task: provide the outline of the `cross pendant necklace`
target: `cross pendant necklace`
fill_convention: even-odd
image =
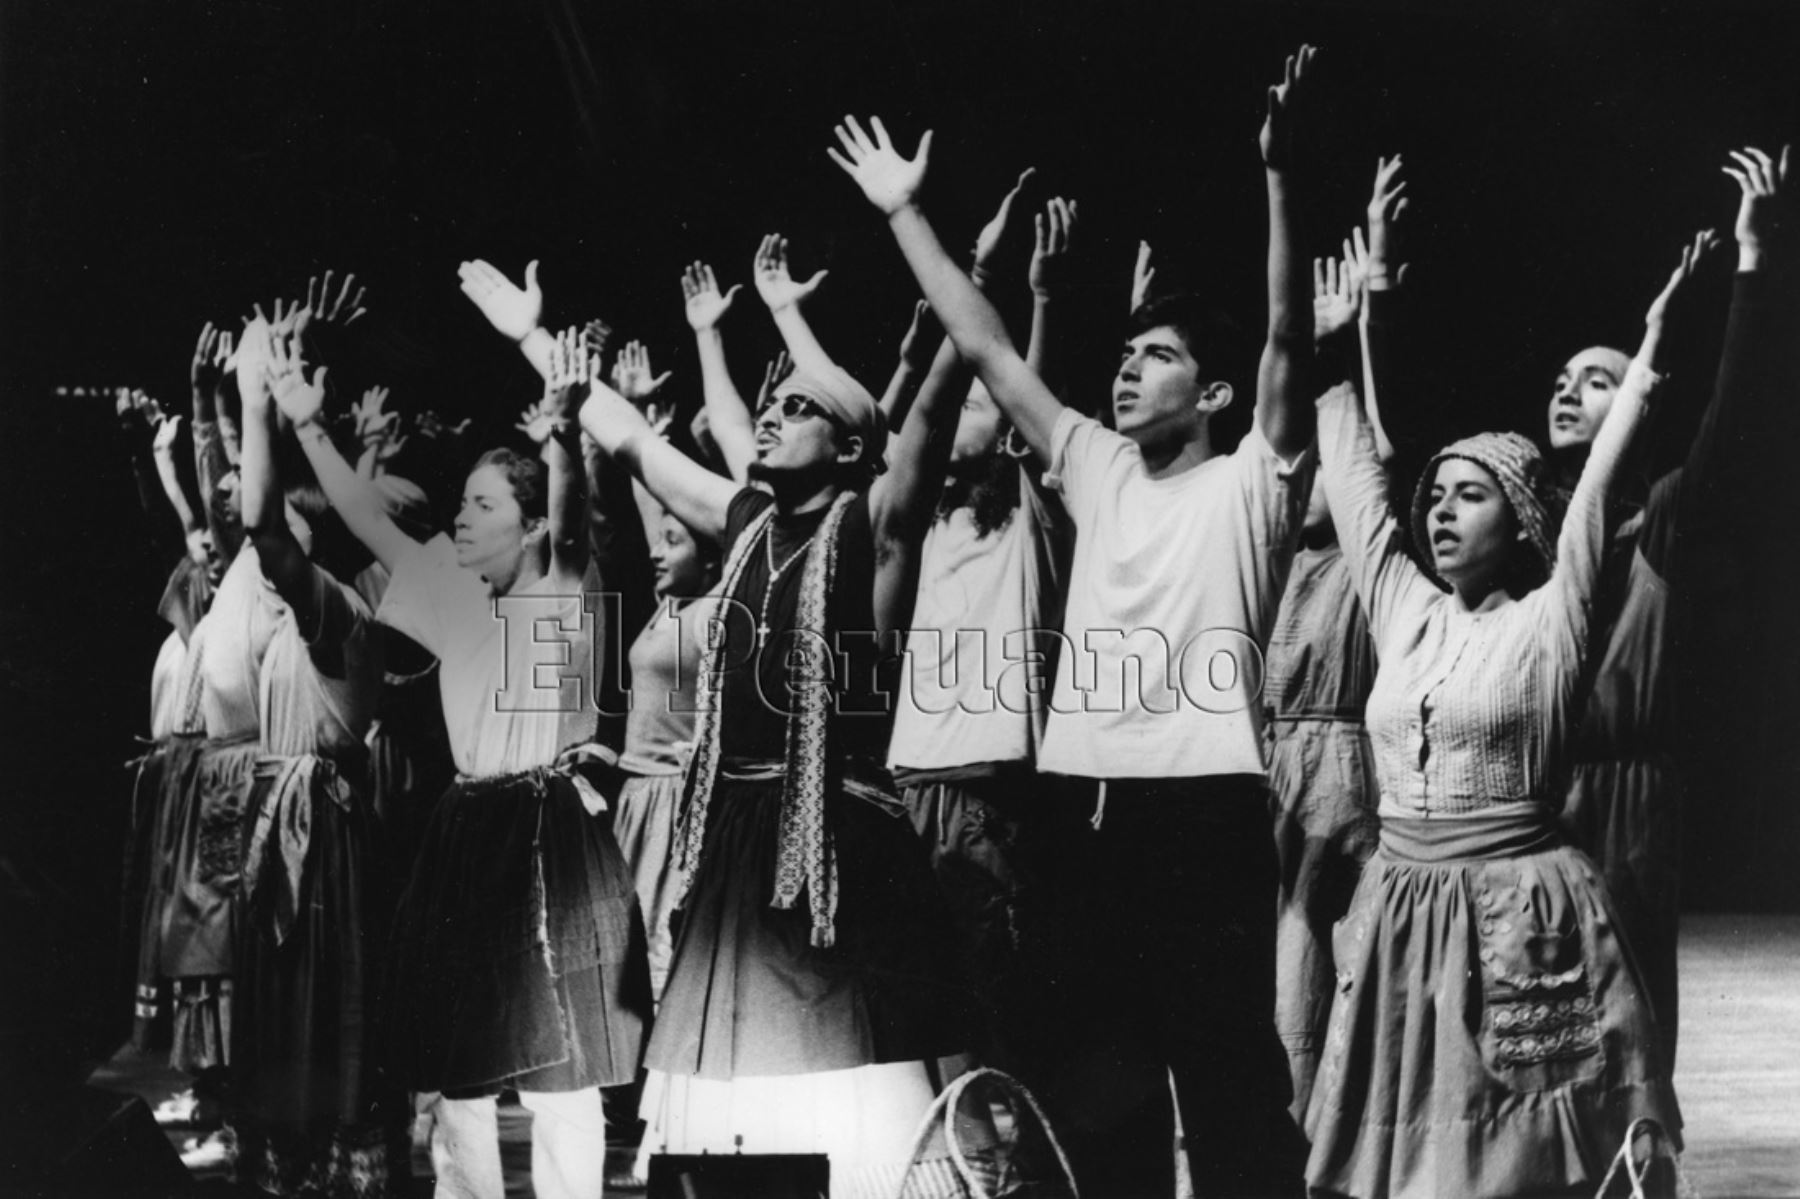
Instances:
[[[768,622],[769,612],[775,588],[782,574],[807,551],[817,535],[816,529],[786,560],[777,565],[773,545],[775,527],[772,520],[764,540],[765,554],[770,573],[761,606],[759,624],[757,630],[759,646],[765,644],[772,630]]]

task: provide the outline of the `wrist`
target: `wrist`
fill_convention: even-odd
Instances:
[[[1737,269],[1738,273],[1754,273],[1763,269],[1765,256],[1761,246],[1756,244],[1740,242]]]

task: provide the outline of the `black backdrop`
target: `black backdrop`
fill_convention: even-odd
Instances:
[[[7,999],[25,1022],[69,1031],[40,1043],[102,1043],[124,1000],[104,987],[132,735],[144,727],[148,670],[162,632],[152,610],[167,564],[149,549],[103,403],[53,395],[54,386],[132,383],[179,402],[188,352],[202,320],[229,320],[323,266],[356,270],[372,289],[361,372],[393,386],[399,404],[471,415],[502,429],[532,393],[531,379],[458,294],[455,263],[479,254],[513,274],[539,256],[553,322],[601,315],[677,369],[676,388],[698,388],[676,282],[682,262],[705,256],[728,282],[745,280],[757,236],[776,229],[793,238],[797,270],[832,269],[815,322],[840,359],[878,387],[905,319],[912,287],[882,225],[823,153],[840,114],[880,112],[906,146],[927,125],[938,130],[931,208],[949,239],[966,242],[1013,174],[1029,163],[1082,206],[1087,278],[1079,382],[1094,396],[1106,377],[1137,238],[1155,243],[1163,280],[1211,289],[1252,328],[1261,322],[1264,216],[1255,141],[1264,90],[1299,40],[1324,46],[1323,145],[1311,195],[1314,248],[1332,247],[1361,210],[1376,153],[1404,150],[1410,163],[1420,368],[1459,423],[1540,430],[1549,379],[1570,351],[1599,340],[1627,346],[1683,235],[1705,223],[1729,232],[1737,193],[1718,169],[1729,146],[1777,143],[1800,132],[1800,6],[1507,6],[1453,13],[1436,4],[882,3],[531,0],[81,4],[10,0],[0,7],[0,446],[4,541],[0,679],[5,759],[0,824]],[[1711,615],[1714,687],[1690,718],[1703,779],[1690,818],[1688,900],[1699,907],[1800,909],[1797,637],[1785,624],[1799,578],[1793,506],[1745,515],[1751,541],[1741,606]],[[1721,279],[1671,423],[1675,450],[1692,424],[1724,305]],[[750,299],[730,326],[735,365],[747,385],[776,340]]]

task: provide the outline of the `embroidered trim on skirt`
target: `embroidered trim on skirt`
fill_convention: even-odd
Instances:
[[[711,803],[701,860],[683,906],[672,968],[646,1061],[654,1070],[709,1079],[816,1073],[872,1064],[932,1059],[965,1050],[970,1042],[976,1005],[960,973],[948,914],[931,872],[927,852],[897,801],[888,806],[828,790],[825,828],[837,854],[840,898],[833,947],[814,946],[809,904],[773,907],[783,779],[742,780],[722,770]]]
[[[231,1064],[241,1173],[273,1192],[356,1196],[377,1193],[386,1186],[391,1150],[395,1170],[408,1170],[411,1108],[404,1091],[380,1070],[375,972],[393,902],[378,831],[365,800],[326,758],[303,756],[259,760],[249,810],[238,925]]]
[[[684,776],[680,772],[651,775],[632,775],[625,780],[615,806],[613,829],[619,847],[632,872],[634,883],[648,938],[648,959],[653,997],[659,999],[665,990],[673,952],[671,921],[679,891],[675,852],[675,832],[683,789]]]
[[[258,750],[255,733],[238,738],[205,741],[191,776],[185,773],[169,778],[180,790],[173,799],[177,833],[172,886],[163,912],[159,942],[161,974],[175,981],[171,1064],[190,1073],[229,1063],[230,1003],[236,897],[240,881],[244,813],[248,802]]]
[[[1583,853],[1561,843],[1545,812],[1479,818],[1384,820],[1380,847],[1366,867],[1349,912],[1333,934],[1339,976],[1327,1043],[1305,1127],[1313,1143],[1306,1181],[1315,1187],[1350,1196],[1505,1196],[1596,1185],[1632,1120],[1648,1115],[1674,1135],[1682,1124],[1648,1002],[1596,869]]]
[[[504,1085],[527,1091],[568,1091],[630,1082],[636,1073],[651,1006],[643,930],[632,880],[605,818],[589,815],[574,781],[566,773],[539,769],[517,774],[456,782],[434,807],[396,912],[383,990],[392,1001],[385,1019],[396,1077],[408,1090],[474,1094],[495,1093]]]

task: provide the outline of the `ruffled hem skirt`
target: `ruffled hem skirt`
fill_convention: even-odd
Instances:
[[[636,1074],[651,1006],[643,930],[630,874],[604,819],[589,814],[574,782],[566,774],[542,770],[455,783],[433,809],[395,916],[384,991],[391,1001],[386,1021],[395,1076],[409,1089],[469,1098],[506,1087],[554,1093],[630,1082]]]
[[[1679,1142],[1680,1116],[1641,982],[1593,863],[1532,818],[1387,821],[1346,916],[1333,933],[1338,982],[1325,1049],[1306,1122],[1312,1148],[1306,1179],[1313,1187],[1348,1196],[1506,1196],[1597,1185],[1633,1119],[1653,1117]]]

